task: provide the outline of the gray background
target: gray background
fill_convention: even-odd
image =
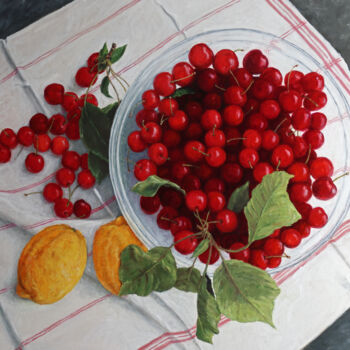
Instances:
[[[349,64],[350,60],[350,0],[290,0],[312,24],[323,34],[342,55]],[[70,2],[72,0],[0,0],[0,38],[4,38],[13,33]],[[319,337],[305,348],[305,350],[350,350],[350,311],[348,311],[331,326]]]

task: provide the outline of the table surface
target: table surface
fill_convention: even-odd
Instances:
[[[348,44],[350,41],[350,0],[310,0],[306,1],[302,0],[290,0],[301,12],[332,44],[341,54],[347,62],[350,62],[350,47]],[[0,4],[0,38],[4,38],[46,15],[71,2],[71,0],[53,0],[49,1],[43,0],[13,0],[13,1]],[[322,334],[304,349],[309,350],[344,350],[350,348],[350,339],[349,335],[350,327],[350,309]]]

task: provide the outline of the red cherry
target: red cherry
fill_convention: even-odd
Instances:
[[[84,189],[88,189],[94,186],[96,180],[95,178],[90,171],[91,170],[82,170],[78,175],[77,180],[80,187]]]
[[[179,62],[173,67],[172,74],[177,85],[181,86],[182,87],[189,85],[194,81],[194,70],[192,66],[186,62]]]
[[[294,204],[295,207],[301,215],[303,220],[307,220],[307,219],[312,208],[310,204],[303,202],[305,203],[297,203],[299,202],[295,203]]]
[[[49,202],[54,202],[63,196],[63,191],[61,187],[58,184],[54,183],[49,183],[44,187],[43,191],[43,195],[46,201]]]
[[[177,110],[169,117],[168,121],[170,128],[171,128],[176,131],[181,131],[185,129],[186,129],[187,125],[188,125],[189,119],[185,112],[181,110]]]
[[[189,53],[189,60],[191,64],[197,68],[202,69],[204,69],[208,67],[212,64],[214,55],[212,51],[207,45],[203,43],[199,43],[199,44],[194,45],[191,49]]]
[[[292,123],[293,127],[297,130],[304,130],[309,129],[309,128],[311,124],[311,113],[307,110],[304,108],[299,108],[293,113],[292,118]]]
[[[222,166],[221,170],[220,175],[223,180],[228,183],[231,184],[239,183],[243,177],[243,171],[240,165],[236,163],[226,163]]]
[[[225,75],[229,74],[229,72],[234,70],[237,69],[238,65],[238,59],[236,54],[232,50],[226,49],[222,49],[215,54],[214,61],[213,65],[216,71],[220,74]]]
[[[234,152],[237,150],[234,148],[240,144],[241,137],[241,134],[237,128],[233,127],[226,127],[224,130],[224,132],[226,136],[227,143],[226,147],[228,151]]]
[[[236,214],[232,211],[228,209],[223,209],[216,214],[216,221],[218,221],[215,225],[219,231],[225,233],[234,231],[237,227],[238,222]]]
[[[148,122],[142,127],[141,132],[141,137],[143,141],[150,144],[160,142],[162,137],[162,130],[160,126],[157,123],[153,122]]]
[[[88,93],[86,98],[86,94],[80,95],[78,103],[79,107],[83,108],[85,104],[85,103],[89,103],[94,105],[97,106],[98,106],[98,101],[94,94]]]
[[[60,168],[56,173],[56,179],[59,184],[63,187],[68,187],[73,184],[73,183],[75,179],[75,174],[71,169],[67,168]]]
[[[247,100],[247,96],[245,92],[241,87],[237,86],[230,86],[224,93],[224,100],[226,104],[230,105],[234,104],[235,105],[242,106],[240,107],[244,106]]]
[[[273,257],[282,255],[284,251],[284,247],[283,244],[279,239],[275,238],[268,238],[265,242],[263,248],[264,252],[266,257]]]
[[[0,163],[7,163],[11,158],[11,153],[10,149],[5,146],[4,146],[0,144]]]
[[[142,139],[141,134],[141,132],[137,130],[130,133],[128,137],[128,144],[130,148],[133,152],[143,152],[147,147],[147,146],[146,142]]]
[[[189,141],[185,144],[184,151],[185,158],[192,162],[199,162],[204,156],[206,149],[204,145],[199,141]]]
[[[312,194],[311,186],[309,184],[305,183],[296,183],[292,184],[289,190],[290,198],[293,203],[296,202],[306,202],[311,198]]]
[[[316,228],[320,228],[324,226],[325,226],[328,221],[328,217],[323,208],[319,207],[315,207],[317,208],[312,208],[309,213],[309,215],[307,221],[310,226]]]
[[[224,208],[226,204],[226,200],[224,195],[223,194],[219,192],[213,191],[214,192],[210,192],[207,194],[208,200],[208,209],[212,212],[216,212],[220,211]]]
[[[213,128],[213,130],[209,130],[205,135],[204,140],[207,147],[224,147],[226,143],[225,133],[222,130]]]
[[[5,128],[7,129],[3,129],[0,134],[0,143],[4,146],[5,146],[11,149],[15,148],[17,146],[18,142],[16,133],[11,129],[9,128]]]
[[[259,149],[262,141],[262,138],[260,134],[257,130],[251,129],[246,129],[244,133],[243,134],[243,144],[246,148]]]
[[[81,164],[81,168],[84,169],[89,169],[88,160],[88,153],[85,153],[80,156]]]
[[[311,149],[317,149],[321,147],[323,145],[324,141],[324,136],[322,132],[318,130],[307,130],[303,135],[303,137],[307,144],[310,145]]]
[[[169,130],[164,130],[162,139],[162,143],[169,149],[170,148],[176,147],[180,144],[181,140],[181,137],[179,133],[168,129]]]
[[[157,74],[153,82],[154,90],[161,96],[168,96],[172,94],[175,91],[176,87],[174,81],[173,83],[174,78],[173,77],[170,73],[166,72],[162,72],[158,74]]]
[[[46,134],[49,128],[49,121],[47,117],[43,114],[41,113],[37,113],[31,117],[29,124],[30,128],[37,134]]]
[[[171,234],[174,235],[179,232],[187,230],[192,230],[192,224],[191,220],[187,217],[183,216],[179,216],[171,220],[170,227]]]
[[[199,190],[201,187],[201,183],[200,179],[196,176],[191,174],[188,174],[184,176],[182,180],[182,184],[181,187],[187,192],[194,190]]]
[[[247,69],[243,68],[237,68],[231,72],[229,77],[231,86],[232,85],[236,85],[244,89],[248,88],[248,86],[252,83],[253,79],[253,78],[251,74]]]
[[[317,179],[313,182],[312,188],[312,192],[315,197],[321,200],[328,200],[334,197],[337,193],[337,188],[334,183],[333,180],[329,177],[321,177]]]
[[[25,161],[25,165],[28,171],[32,173],[37,173],[41,171],[44,167],[45,161],[44,163],[44,158],[40,155],[35,153],[32,153],[28,154]]]
[[[281,234],[281,240],[283,244],[289,248],[294,248],[298,246],[300,244],[301,240],[301,236],[299,232],[295,229],[291,228],[289,229],[283,230]]]
[[[57,136],[52,140],[51,145],[51,151],[56,155],[61,155],[66,151],[68,150],[69,146],[69,141],[63,136]]]
[[[203,109],[200,103],[196,101],[190,101],[186,103],[185,107],[185,111],[189,118],[199,121],[201,116],[203,113]]]
[[[290,183],[301,182],[306,182],[308,181],[310,176],[309,169],[305,163],[300,162],[296,162],[294,163],[288,167],[287,172],[292,175],[294,175],[294,177],[290,179]]]
[[[198,139],[202,136],[203,130],[203,129],[200,123],[194,122],[192,123],[190,123],[185,131],[185,138],[188,139]],[[180,135],[179,137],[181,138]]]
[[[260,131],[262,131],[266,130],[268,126],[268,122],[266,118],[262,115],[259,113],[254,113],[248,117],[248,121],[247,126],[248,128],[253,129]]]
[[[33,144],[35,149],[40,152],[45,152],[49,150],[51,145],[51,138],[46,134],[41,134],[39,135],[35,135],[34,137]]]
[[[185,199],[187,208],[192,211],[202,211],[206,208],[207,204],[207,198],[206,194],[203,191],[197,190],[193,191],[191,191],[186,194]]]
[[[209,248],[203,253],[199,255],[199,259],[202,263],[206,264],[208,262],[209,265],[213,264],[218,261],[220,256],[218,250],[213,246],[212,245],[211,252],[211,256],[209,262],[208,261],[210,252],[210,248]]]
[[[74,204],[73,209],[75,216],[81,219],[85,219],[91,216],[91,207],[89,203],[82,199],[79,200],[77,200]]]
[[[79,99],[77,95],[73,92],[65,92],[63,96],[62,103],[62,107],[68,112],[74,110],[76,110],[79,106]]]
[[[17,135],[18,142],[22,145],[27,147],[32,145],[33,143],[34,138],[34,134],[33,130],[29,127],[28,126],[24,126],[19,129]]]
[[[273,168],[269,163],[263,162],[256,164],[253,171],[253,175],[255,180],[260,183],[265,175],[270,174],[275,171],[274,170]]]
[[[252,74],[261,74],[268,66],[269,62],[266,56],[259,50],[255,49],[250,51],[244,56],[243,63],[244,68],[245,68]]]
[[[293,151],[291,147],[287,145],[279,145],[274,149],[272,153],[271,160],[272,163],[275,167],[284,168],[288,167],[293,162],[294,158]]]
[[[264,251],[260,249],[252,249],[250,252],[250,256],[249,263],[252,264],[252,265],[264,270],[267,268],[268,261],[266,257],[265,256]]]
[[[320,91],[311,91],[305,96],[304,103],[304,107],[309,110],[312,111],[318,110],[324,107],[327,103],[327,96],[324,92]]]
[[[207,156],[205,159],[209,166],[214,167],[219,167],[225,163],[226,159],[226,153],[222,148],[218,147],[209,147],[207,151]]]
[[[293,151],[295,158],[299,158],[303,157],[307,155],[309,149],[308,145],[305,140],[301,137],[300,136],[296,136],[294,139],[292,146],[293,147]]]
[[[280,105],[284,111],[289,112],[293,112],[297,110],[297,109],[301,107],[302,101],[301,95],[297,91],[293,90],[283,91],[279,96],[279,101]]]
[[[236,126],[242,123],[244,115],[243,112],[242,108],[236,105],[230,105],[226,107],[223,112],[223,118],[226,123],[231,126]]]
[[[140,199],[140,206],[143,211],[147,214],[150,215],[155,213],[159,210],[160,206],[160,199],[158,195],[153,196],[155,197],[147,197],[141,196]]]
[[[217,178],[212,178],[207,181],[206,182],[204,186],[204,190],[206,193],[213,192],[217,192],[224,193],[226,188],[225,184],[221,179]]]
[[[253,169],[256,164],[258,163],[259,159],[259,155],[255,149],[249,148],[243,148],[239,154],[239,163],[245,168],[249,168]]]
[[[65,218],[70,217],[73,213],[73,205],[71,201],[65,198],[61,198],[55,201],[54,209],[55,213],[58,217]]]
[[[95,52],[91,54],[87,60],[87,64],[90,71],[93,72],[97,73],[98,71],[98,61],[99,53],[97,52]]]
[[[44,92],[44,97],[47,103],[51,104],[52,105],[58,105],[62,103],[63,96],[64,92],[64,88],[63,85],[54,83],[45,87]]]
[[[197,75],[197,80],[196,80],[198,88],[203,91],[205,92],[209,92],[213,90],[217,84],[218,82],[218,78],[217,74],[215,70],[211,68],[205,68],[207,69],[200,70]]]
[[[279,257],[273,257],[268,259],[268,268],[274,268],[278,267],[281,263],[282,259]]]
[[[186,255],[192,253],[198,245],[198,241],[196,237],[190,235],[194,235],[192,231],[184,230],[186,231],[181,231],[176,233],[174,236],[174,242],[178,242],[179,243],[175,243],[175,249],[182,254]],[[185,238],[188,237],[187,239]]]
[[[319,90],[319,91],[323,90],[324,86],[324,80],[323,76],[315,72],[311,72],[307,74],[301,79],[301,84],[304,90],[306,91]]]
[[[164,187],[159,191],[160,199],[161,203],[164,207],[169,206],[174,208],[177,209],[181,207],[183,203],[183,196],[181,193],[174,189]]]
[[[250,258],[250,249],[248,248],[245,249],[235,253],[230,253],[231,260],[232,259],[240,260],[244,262],[248,262]],[[236,242],[232,244],[229,249],[232,250],[237,250],[244,247],[246,245],[240,242]]]
[[[140,181],[144,181],[145,180],[150,176],[152,175],[156,175],[157,171],[157,168],[155,164],[151,161],[147,159],[142,159],[138,161],[137,161],[134,168],[134,174],[136,178]]]
[[[327,118],[324,114],[319,112],[316,112],[311,115],[311,128],[317,130],[321,130],[326,126],[327,122]]]
[[[266,100],[261,103],[259,111],[262,115],[268,119],[274,119],[278,117],[280,113],[281,110],[279,105],[277,101],[270,99],[271,100]]]
[[[66,136],[71,140],[76,140],[80,139],[80,131],[79,120],[77,120],[73,119],[73,120],[68,122],[67,125],[66,132]]]
[[[282,83],[282,76],[281,72],[277,69],[272,67],[267,67],[262,73],[260,77],[261,78],[271,83],[275,86],[277,87],[281,85]]]
[[[67,120],[70,121],[79,121],[81,117],[81,109],[79,108],[75,108],[77,109],[73,109],[69,111],[68,110],[67,116]]]
[[[158,117],[157,113],[153,110],[149,110],[141,109],[136,115],[136,122],[139,127],[141,127],[147,123],[148,122],[158,122],[159,117]],[[176,101],[172,99],[172,101],[174,101],[177,103]],[[169,105],[169,101],[167,105],[168,107]]]
[[[261,79],[257,79],[254,83],[251,90],[252,94],[253,97],[259,100],[262,100],[271,99],[274,97],[274,93],[275,89],[273,84],[265,80]]]
[[[168,151],[166,147],[161,143],[155,143],[150,146],[148,150],[148,154],[150,158],[156,165],[160,165],[165,163],[168,159]]]
[[[202,127],[206,130],[210,130],[214,128],[220,128],[222,124],[222,119],[220,113],[216,110],[206,110],[203,114],[201,118],[201,123]]]
[[[301,81],[304,76],[305,75],[301,72],[296,70],[293,70],[291,71],[285,75],[284,82],[284,83],[288,90],[293,89],[298,90],[302,89]]]
[[[75,76],[75,80],[78,85],[82,87],[89,87],[89,86],[94,84],[97,80],[96,73],[90,71],[88,67],[82,67],[80,68],[79,68]]]
[[[146,90],[142,95],[142,101],[143,107],[147,110],[152,110],[158,107],[159,101],[160,101],[159,96],[155,90]]]
[[[333,175],[334,169],[332,162],[327,158],[325,157],[318,157],[311,162],[310,167],[310,173],[314,178],[315,179],[322,177],[330,177]]]
[[[178,212],[175,208],[169,207],[165,207],[161,209],[157,216],[157,223],[158,227],[165,230],[169,230],[171,225],[172,219],[174,219],[178,216]]]
[[[264,130],[262,134],[262,142],[261,144],[263,149],[271,151],[269,150],[271,150],[275,148],[279,143],[280,138],[279,137],[277,133],[271,130]]]
[[[81,162],[80,157],[78,153],[74,151],[67,151],[63,154],[62,159],[62,163],[63,167],[65,167],[75,171],[80,167]]]
[[[49,126],[50,124],[49,130],[52,134],[56,135],[60,135],[65,133],[67,126],[66,120],[64,116],[61,114],[54,114],[49,120]]]
[[[309,236],[311,231],[311,227],[310,226],[307,222],[302,219],[297,222],[298,223],[293,224],[293,228],[297,230],[300,234],[302,238],[305,238]]]

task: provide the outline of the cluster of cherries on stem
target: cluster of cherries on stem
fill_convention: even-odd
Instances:
[[[79,218],[88,218],[91,213],[91,205],[81,198],[73,204],[71,200],[74,190],[70,190],[77,177],[77,187],[88,189],[94,186],[95,178],[89,170],[87,153],[80,155],[76,152],[69,149],[71,141],[80,139],[79,124],[82,108],[86,101],[97,106],[98,102],[95,96],[89,93],[79,97],[73,92],[66,92],[62,84],[53,83],[44,88],[44,98],[49,105],[61,105],[66,114],[58,113],[53,115],[49,118],[41,112],[32,116],[27,126],[22,126],[17,133],[11,128],[4,128],[0,134],[0,163],[10,162],[12,150],[18,146],[34,148],[33,152],[29,153],[25,160],[25,167],[31,173],[40,173],[46,164],[42,154],[50,150],[55,155],[61,157],[61,167],[56,173],[56,183],[52,182],[45,185],[42,193],[45,200],[50,203],[54,203],[54,212],[59,217],[66,218],[74,214]],[[88,67],[81,68],[77,71],[76,78],[77,84],[82,87],[89,87],[96,82],[98,53],[93,53],[87,60]],[[69,188],[69,198],[64,198],[63,188]],[[80,169],[79,174],[75,174]]]
[[[134,166],[134,175],[140,182],[155,174],[179,184],[186,192],[185,196],[172,188],[162,187],[153,198],[140,197],[140,206],[147,215],[157,213],[157,224],[162,229],[171,231],[175,242],[182,240],[174,248],[183,254],[191,254],[202,239],[192,233],[205,222],[217,246],[227,250],[238,250],[246,246],[248,239],[247,221],[243,213],[236,213],[227,208],[228,200],[235,189],[249,181],[250,191],[261,182],[264,176],[278,170],[283,170],[293,175],[288,188],[289,197],[303,218],[293,225],[277,230],[268,237],[255,242],[242,251],[230,253],[231,258],[243,260],[263,269],[280,266],[285,247],[296,248],[304,237],[309,236],[311,228],[321,228],[328,222],[328,216],[322,207],[312,207],[308,202],[313,195],[320,200],[328,200],[336,195],[337,189],[331,177],[334,171],[332,163],[328,158],[318,156],[316,152],[324,143],[324,136],[321,130],[326,126],[327,117],[318,111],[327,104],[327,95],[323,92],[324,78],[316,72],[304,74],[294,68],[283,77],[277,68],[269,66],[268,58],[259,50],[255,49],[244,55],[242,68],[235,52],[229,49],[220,50],[215,54],[204,42],[193,46],[189,52],[189,62],[178,62],[170,72],[161,72],[155,76],[152,89],[145,91],[142,95],[143,108],[136,115],[136,122],[139,128],[128,135],[128,145],[133,152],[148,151],[148,158],[139,159]],[[171,97],[178,87],[192,89],[194,93],[176,98]],[[220,257],[214,244],[209,264],[215,263]],[[202,262],[207,263],[209,249],[198,257]]]

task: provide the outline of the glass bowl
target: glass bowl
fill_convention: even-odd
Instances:
[[[268,55],[270,65],[279,68],[284,75],[296,65],[298,70],[305,72],[316,71],[322,73],[325,79],[325,91],[328,97],[328,102],[322,112],[326,114],[329,122],[324,130],[325,142],[323,146],[317,153],[330,158],[334,164],[336,175],[340,174],[349,168],[349,111],[349,106],[338,84],[328,72],[310,55],[302,49],[287,41],[268,33],[249,29],[230,29],[209,32],[194,36],[179,43],[166,50],[149,64],[133,82],[116,113],[111,133],[109,154],[110,160],[110,175],[115,194],[122,213],[133,230],[143,243],[150,248],[154,246],[169,246],[172,242],[171,232],[159,229],[156,223],[156,215],[145,215],[139,207],[139,195],[131,191],[132,186],[137,182],[133,174],[133,162],[145,157],[146,153],[129,153],[130,165],[127,161],[128,148],[127,139],[130,132],[138,128],[135,121],[135,115],[141,107],[140,102],[143,91],[152,88],[152,83],[156,74],[163,71],[171,71],[173,66],[180,61],[187,61],[190,48],[195,44],[203,42],[209,45],[214,53],[223,48],[238,49],[243,49],[245,52],[236,52],[241,62],[244,53],[256,47]],[[311,200],[310,205],[315,206],[322,206],[326,211],[329,217],[327,225],[321,229],[313,229],[310,236],[302,241],[298,248],[286,251],[292,258],[283,260],[279,267],[271,270],[270,273],[275,273],[299,263],[310,255],[333,236],[338,226],[343,220],[348,210],[350,201],[348,201],[350,186],[346,176],[337,181],[338,193],[332,200],[324,201]],[[186,256],[174,251],[178,266],[189,266],[192,262],[190,256]],[[210,276],[219,262],[207,269]],[[196,267],[201,268],[205,265],[198,262]]]

